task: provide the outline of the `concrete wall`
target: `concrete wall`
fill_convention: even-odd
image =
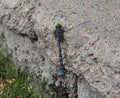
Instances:
[[[81,98],[120,98],[120,42],[119,44],[120,38],[120,0],[20,0],[22,1],[11,0],[7,1],[1,0],[0,7],[0,20],[1,24],[5,27],[4,33],[8,47],[12,55],[14,62],[16,66],[21,66],[28,65],[31,69],[35,71],[37,77],[45,77],[48,81],[49,84],[54,84],[59,87],[61,81],[63,82],[63,86],[69,84],[69,87],[73,89],[67,92],[71,93],[69,95],[70,97],[73,91],[74,97]],[[65,42],[62,44],[63,56],[66,69],[67,69],[65,79],[59,78],[59,72],[60,72],[58,64],[58,49],[56,40],[54,39],[53,32],[57,23],[62,24],[66,31],[64,35],[65,37]],[[10,2],[14,2],[13,6]]]

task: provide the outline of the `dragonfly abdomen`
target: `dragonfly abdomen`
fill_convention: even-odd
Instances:
[[[60,73],[61,76],[64,76],[65,74],[65,68],[63,63],[62,52],[61,45],[58,41],[59,53],[59,57],[60,69],[61,72]]]

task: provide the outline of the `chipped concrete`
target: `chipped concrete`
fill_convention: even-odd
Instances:
[[[120,62],[119,57],[120,59],[120,42],[119,44],[120,38],[120,1],[118,0],[74,0],[76,1],[70,0],[40,0],[42,1],[36,0],[22,0],[16,3],[16,0],[13,5],[8,3],[2,0],[0,4],[0,22],[5,28],[4,32],[6,40],[8,47],[11,52],[14,62],[17,66],[21,66],[25,65],[29,66],[33,70],[35,70],[37,77],[45,77],[49,80],[49,84],[54,83],[59,86],[59,81],[63,81],[63,86],[70,83],[75,89],[76,87],[74,85],[76,81],[70,82],[76,78],[71,78],[74,73],[78,78],[77,83],[77,90],[78,98],[82,98],[83,96],[86,98],[90,98],[90,92],[92,92],[91,98],[120,98],[120,65],[119,67]],[[66,79],[62,80],[58,77],[59,73],[58,58],[58,49],[57,44],[53,36],[53,32],[54,28],[57,23],[61,23],[65,29],[65,40],[63,44],[62,43],[63,56],[66,69]],[[82,82],[79,80],[82,75],[83,79]],[[77,92],[71,91],[75,94]]]

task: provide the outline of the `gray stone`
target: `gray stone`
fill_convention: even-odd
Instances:
[[[120,0],[58,0],[57,1],[53,0],[21,0],[16,3],[16,0],[15,1],[13,5],[10,5],[7,1],[2,0],[0,4],[0,24],[5,27],[4,33],[8,47],[12,55],[15,65],[20,67],[25,65],[29,66],[33,70],[34,70],[37,77],[44,77],[49,80],[48,83],[50,84],[55,83],[56,86],[59,86],[61,84],[58,82],[62,81],[64,86],[67,84],[71,84],[70,88],[71,87],[76,88],[72,90],[74,91],[68,91],[69,93],[72,92],[76,95],[76,89],[77,87],[77,92],[78,98],[90,98],[90,91],[93,98],[120,98],[120,88],[119,84],[120,74],[120,42],[119,44],[120,38]],[[63,56],[66,69],[66,78],[62,80],[62,79],[58,77],[60,72],[58,64],[58,49],[56,40],[54,39],[53,32],[57,23],[62,24],[66,31],[64,35],[65,37],[65,42],[62,44]],[[71,78],[75,73],[76,77]],[[84,78],[80,81],[81,76]],[[75,79],[77,81],[71,81]],[[0,31],[2,30],[0,27]]]

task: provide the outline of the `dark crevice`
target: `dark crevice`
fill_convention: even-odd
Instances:
[[[28,37],[33,44],[34,42],[38,41],[38,37],[36,33],[34,31],[34,36],[32,36],[32,37],[27,34],[23,33],[18,34],[21,35],[23,37]]]
[[[28,37],[28,35],[24,33],[20,33],[21,36],[24,37]]]
[[[32,43],[36,42],[37,40],[38,42],[38,37],[36,33],[34,33],[34,37],[29,37]]]
[[[74,88],[74,96],[75,94],[74,98],[78,98],[78,88],[77,86],[78,82],[77,84],[78,80],[78,76],[75,74],[74,75],[75,79]]]

